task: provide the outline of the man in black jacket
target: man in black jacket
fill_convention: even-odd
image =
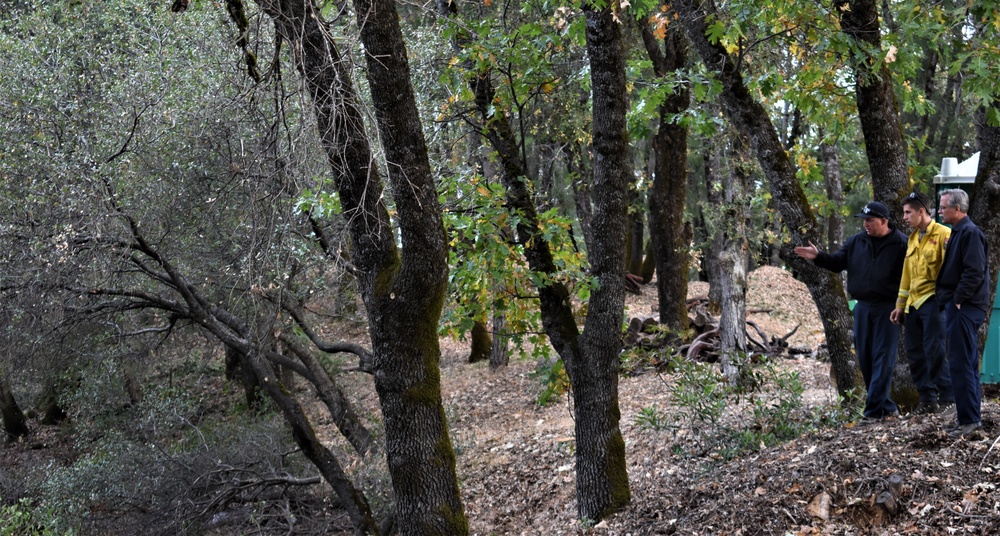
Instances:
[[[857,217],[863,218],[864,231],[851,236],[836,253],[821,253],[815,245],[795,247],[796,254],[803,258],[813,260],[816,266],[835,272],[847,270],[848,292],[856,302],[853,312],[855,349],[867,390],[864,421],[869,422],[899,416],[898,408],[889,396],[898,345],[899,326],[892,323],[890,316],[894,308],[907,246],[907,236],[890,226],[888,208],[880,202],[870,202]]]
[[[989,285],[988,246],[985,235],[967,216],[969,201],[967,193],[959,189],[941,191],[939,207],[943,223],[952,225],[952,234],[947,243],[944,262],[939,272],[936,283],[940,307],[946,311],[946,327],[949,365],[956,402],[957,422],[948,429],[950,437],[968,437],[981,428],[981,392],[979,367],[978,330],[989,307]]]

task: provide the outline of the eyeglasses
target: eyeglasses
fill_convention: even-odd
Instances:
[[[924,208],[926,212],[930,213],[929,207],[923,202],[917,192],[913,192],[906,197],[909,199],[914,200],[920,204]]]

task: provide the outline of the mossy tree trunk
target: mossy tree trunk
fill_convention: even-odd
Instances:
[[[476,319],[470,332],[471,344],[471,349],[468,361],[471,363],[487,360],[490,358],[491,351],[493,344],[488,327],[487,328],[485,319]]]
[[[406,51],[394,3],[387,0],[356,0],[355,7],[367,64],[367,74],[377,123],[389,166],[388,178],[397,214],[396,224],[402,249],[398,250],[382,194],[382,184],[364,127],[364,121],[348,66],[320,23],[319,11],[311,0],[258,1],[275,23],[279,33],[292,44],[317,116],[322,145],[326,150],[351,236],[351,256],[357,271],[360,291],[366,307],[372,344],[372,369],[384,419],[386,456],[395,494],[397,527],[402,534],[466,534],[469,529],[459,494],[454,453],[447,430],[441,398],[437,325],[444,302],[447,280],[446,238],[412,85]]]
[[[569,289],[556,279],[537,287],[543,325],[550,343],[564,362],[573,391],[576,440],[577,500],[579,518],[596,522],[629,502],[630,494],[618,403],[618,354],[620,350],[624,302],[624,265],[630,171],[627,158],[628,140],[625,122],[625,92],[624,59],[620,30],[609,9],[587,11],[587,35],[594,99],[594,171],[591,193],[593,200],[592,226],[602,231],[593,235],[588,243],[588,260],[600,286],[592,293],[583,335],[574,320]],[[469,79],[485,136],[496,151],[508,206],[519,216],[515,232],[531,271],[552,276],[558,271],[548,242],[543,238],[519,146],[504,110],[494,106],[495,92],[489,72],[472,72]],[[446,17],[458,12],[453,2],[438,0],[439,13]]]
[[[587,54],[590,59],[594,169],[592,189],[594,202],[593,226],[601,231],[588,255],[592,273],[600,286],[591,294],[582,337],[582,353],[579,360],[567,361],[566,366],[573,387],[577,450],[577,505],[579,518],[597,521],[616,511],[632,500],[625,458],[625,444],[619,426],[618,375],[624,305],[624,273],[622,269],[628,211],[628,191],[632,176],[626,119],[627,105],[626,95],[625,56],[621,28],[611,8],[585,4]]]
[[[892,75],[884,58],[885,54],[881,49],[881,30],[878,0],[834,0],[834,11],[840,15],[841,30],[853,40],[850,58],[854,74],[856,101],[865,144],[865,151],[870,171],[874,199],[886,204],[889,208],[890,220],[894,227],[905,231],[907,227],[902,218],[902,201],[912,188],[907,162],[908,154],[901,124]],[[901,337],[894,373],[894,397],[899,400],[915,399],[916,387],[912,380]]]

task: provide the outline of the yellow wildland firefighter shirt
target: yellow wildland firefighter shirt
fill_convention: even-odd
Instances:
[[[928,226],[925,234],[921,240],[918,229],[911,233],[908,240],[907,250],[896,305],[908,313],[911,306],[917,310],[931,296],[935,294],[935,282],[939,271],[944,261],[945,247],[951,233],[951,229],[932,220]]]

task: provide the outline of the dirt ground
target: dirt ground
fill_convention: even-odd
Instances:
[[[458,456],[460,482],[473,535],[596,534],[633,535],[656,534],[1000,534],[1000,476],[998,413],[995,401],[984,402],[984,431],[975,440],[949,440],[941,430],[945,417],[917,417],[868,426],[848,426],[805,437],[724,464],[677,454],[672,434],[637,426],[636,417],[644,407],[666,407],[669,375],[650,373],[620,379],[621,426],[626,442],[632,497],[630,506],[589,529],[576,521],[572,414],[567,399],[541,409],[533,402],[539,388],[532,363],[513,363],[505,370],[492,374],[484,364],[465,364],[464,348],[448,342],[442,365],[443,395]],[[765,267],[751,274],[747,307],[771,311],[750,315],[768,334],[782,336],[800,323],[799,330],[790,339],[792,345],[815,346],[824,340],[818,314],[804,286],[780,269]],[[829,378],[829,364],[807,357],[782,360],[782,366],[798,372],[806,388],[805,403],[818,406],[836,400]],[[655,305],[655,289],[646,286],[643,296],[629,298],[628,309],[634,314],[651,314]],[[897,503],[894,517],[876,502],[880,493],[890,488]],[[691,296],[706,292],[702,284],[693,284]]]
[[[675,381],[671,374],[651,371],[620,378],[621,427],[626,443],[632,499],[628,507],[590,528],[576,520],[573,416],[568,396],[541,408],[534,403],[541,388],[535,363],[513,360],[507,368],[492,373],[485,363],[468,365],[466,343],[442,339],[442,395],[457,456],[460,484],[471,532],[476,535],[679,534],[1000,534],[1000,448],[1000,415],[994,395],[983,402],[984,431],[971,440],[950,440],[940,431],[946,416],[916,417],[867,426],[842,425],[724,462],[711,455],[692,455],[685,435],[639,425],[637,418],[652,408],[666,413],[670,408],[669,386]],[[818,314],[804,286],[780,269],[764,267],[750,274],[747,307],[759,311],[749,316],[769,335],[782,336],[799,326],[789,340],[793,346],[815,347],[824,340]],[[805,405],[815,408],[826,407],[837,400],[829,379],[829,364],[807,355],[779,360],[780,369],[799,373]],[[338,379],[352,394],[362,411],[377,412],[378,403],[369,377],[354,372]],[[39,456],[72,459],[73,452],[55,453],[36,446],[5,446],[1,457],[5,463],[40,463]],[[656,306],[655,289],[648,285],[641,296],[628,296],[630,315],[653,315]],[[330,444],[340,441],[328,418],[321,418],[319,433]],[[691,296],[705,294],[705,284],[692,284]],[[355,326],[353,336],[364,337],[363,326]],[[50,436],[51,443],[66,448],[66,442]],[[887,490],[894,504],[882,507]]]

